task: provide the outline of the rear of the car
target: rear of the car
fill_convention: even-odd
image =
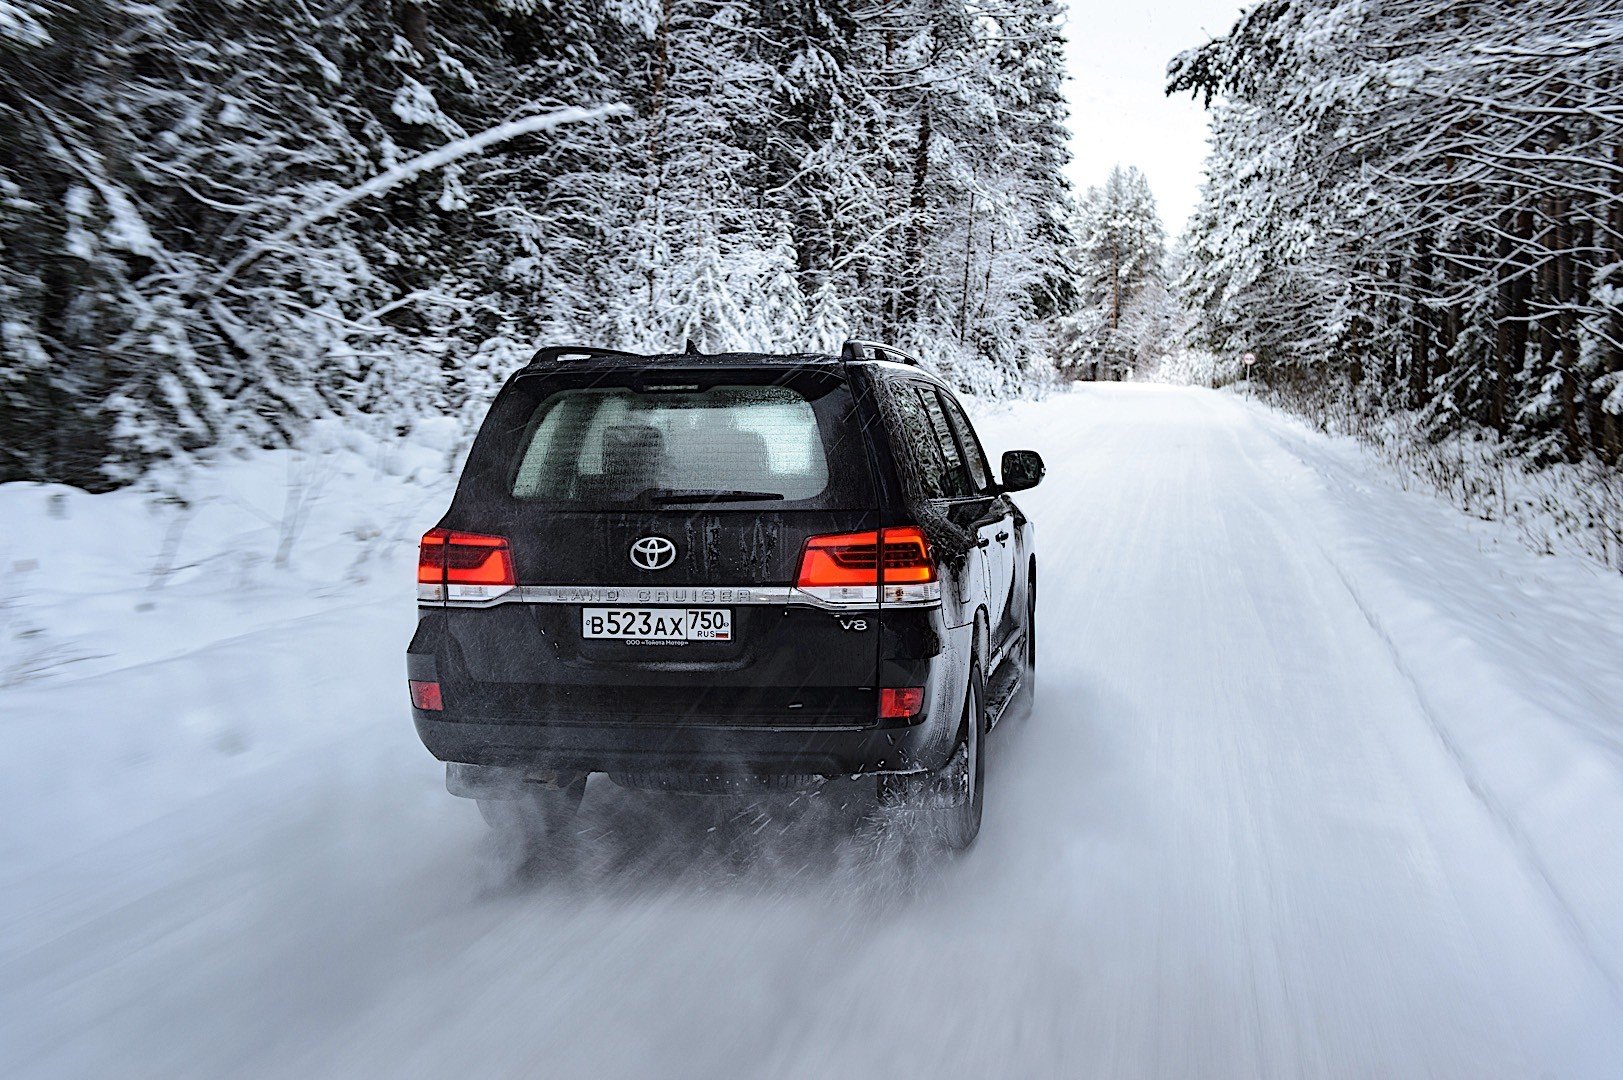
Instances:
[[[706,358],[704,363],[643,365],[600,359],[528,369],[511,380],[494,404],[473,447],[449,512],[423,540],[419,568],[419,626],[408,656],[415,721],[425,745],[442,760],[545,774],[614,773],[619,778],[828,775],[913,768],[906,736],[925,704],[910,688],[882,686],[880,591],[897,611],[937,603],[939,585],[924,535],[884,514],[872,440],[877,420],[859,381],[839,362]]]

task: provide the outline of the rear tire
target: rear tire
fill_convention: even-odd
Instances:
[[[938,839],[949,850],[962,851],[974,844],[983,818],[986,720],[983,682],[978,662],[971,667],[960,724],[959,738],[945,766],[932,772],[881,777],[879,787],[881,801],[918,814],[933,839]]]

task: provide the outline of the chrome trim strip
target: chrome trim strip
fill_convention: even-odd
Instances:
[[[604,586],[522,586],[519,591],[524,603],[561,604],[680,605],[779,605],[791,603],[792,587],[608,585]]]
[[[453,601],[421,600],[422,606],[433,608],[487,608],[507,603],[595,605],[668,606],[805,606],[833,612],[872,611],[880,606],[877,601],[850,603],[829,602],[791,586],[665,586],[643,585],[549,586],[523,586],[484,601]],[[940,598],[918,601],[884,603],[885,608],[932,608],[940,606]]]

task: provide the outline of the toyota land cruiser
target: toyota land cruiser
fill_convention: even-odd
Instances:
[[[633,355],[595,348],[545,347],[503,386],[476,437],[448,512],[421,540],[418,579],[419,623],[406,660],[415,727],[428,750],[446,763],[448,790],[477,800],[490,821],[520,817],[539,830],[557,829],[573,812],[593,771],[632,787],[708,792],[816,783],[827,777],[875,776],[883,800],[915,800],[940,816],[946,843],[960,849],[975,840],[982,817],[986,737],[1034,667],[1037,566],[1032,526],[1008,495],[1039,483],[1045,468],[1035,451],[1005,452],[997,477],[952,389],[890,346],[853,340],[838,355]]]

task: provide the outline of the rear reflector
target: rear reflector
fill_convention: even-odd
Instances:
[[[924,691],[922,687],[907,687],[903,688],[884,688],[880,689],[879,712],[879,719],[908,719],[915,716],[921,711]]]
[[[488,601],[517,587],[509,543],[504,537],[435,529],[423,536],[420,545],[418,579],[420,600],[446,600],[466,602]]]
[[[797,588],[832,603],[874,604],[883,585],[885,603],[933,602],[939,599],[939,585],[927,538],[919,527],[909,526],[882,530],[812,536],[806,541],[797,574]]]
[[[418,681],[412,680],[408,682],[411,700],[414,708],[425,711],[443,711],[443,699],[440,683],[432,681]]]

